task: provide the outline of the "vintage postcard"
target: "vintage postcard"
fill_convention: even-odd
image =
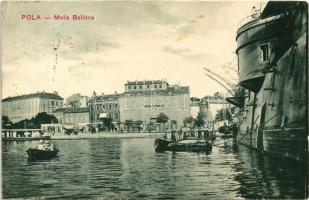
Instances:
[[[306,199],[308,194],[308,6],[306,1],[1,1],[1,34],[2,82],[1,91],[2,199]]]

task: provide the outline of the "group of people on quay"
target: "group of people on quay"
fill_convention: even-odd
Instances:
[[[180,129],[179,131],[171,131],[171,140],[172,142],[176,142],[190,138],[195,138],[199,140],[208,140],[216,138],[213,132],[214,131],[206,130],[184,130]]]

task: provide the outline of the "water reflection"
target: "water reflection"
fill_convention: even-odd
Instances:
[[[73,140],[53,141],[61,151],[61,157],[50,161],[38,162],[28,162],[24,151],[36,142],[8,143],[3,145],[3,193],[5,198],[23,198],[38,197],[61,198],[92,198],[103,197],[108,199],[123,198],[127,197],[132,198],[179,199],[206,198],[210,199],[245,198],[305,198],[305,178],[306,172],[304,164],[289,162],[262,156],[243,146],[233,146],[230,141],[218,141],[215,145],[211,154],[182,152],[178,153],[168,152],[158,153],[154,152],[153,139],[108,139],[106,140]]]

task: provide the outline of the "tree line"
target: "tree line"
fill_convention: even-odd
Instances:
[[[56,117],[52,115],[47,114],[46,112],[41,112],[43,113],[39,113],[34,117],[33,117],[30,119],[25,119],[14,123],[10,120],[8,116],[2,116],[2,128],[5,129],[39,129],[41,128],[41,124],[45,124],[58,123],[58,121]]]

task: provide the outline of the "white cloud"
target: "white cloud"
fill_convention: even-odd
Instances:
[[[236,46],[235,37],[238,21],[249,13],[251,8],[256,2],[139,2],[13,2],[9,3],[4,2],[1,7],[4,12],[3,35],[3,97],[45,90],[50,91],[57,90],[64,98],[75,92],[90,95],[94,89],[99,93],[112,93],[116,90],[122,93],[124,85],[127,80],[158,79],[166,78],[170,83],[179,83],[190,86],[192,96],[202,96],[213,93],[223,88],[209,79],[203,73],[202,67],[209,66],[216,70],[217,65],[222,65],[236,57],[233,53]],[[95,16],[95,21],[24,21],[20,19],[21,14],[38,14],[45,16],[52,16],[56,14],[82,14]]]

